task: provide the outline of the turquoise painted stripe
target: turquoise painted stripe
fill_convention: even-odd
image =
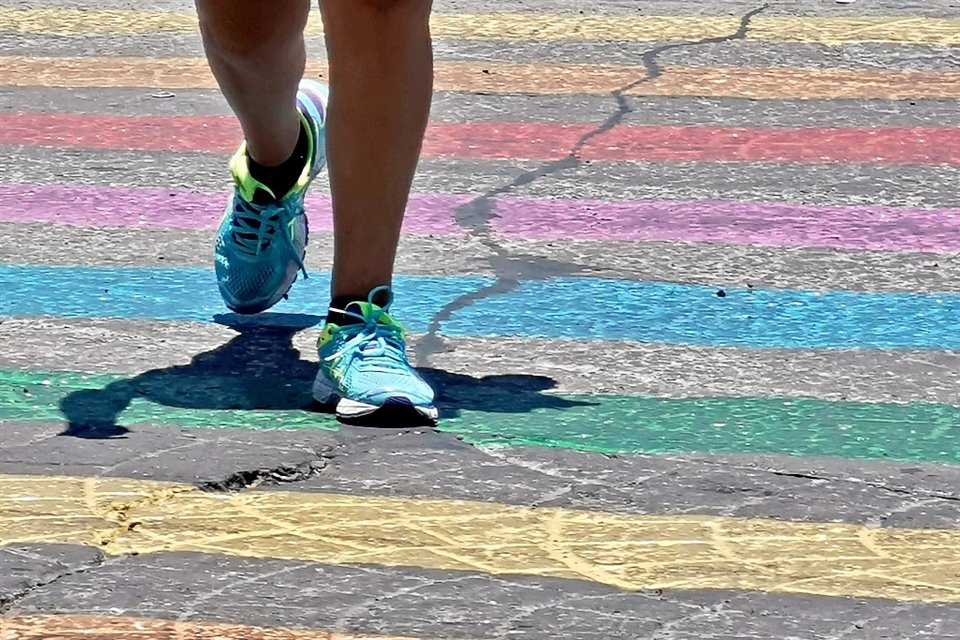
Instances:
[[[638,396],[552,395],[528,389],[495,386],[479,390],[480,380],[443,387],[439,430],[456,433],[474,445],[539,446],[610,453],[686,453],[783,454],[799,456],[838,456],[850,459],[895,459],[960,464],[960,408],[928,403],[888,404],[833,402],[810,399],[754,398],[705,398],[669,399]],[[65,433],[80,435],[84,425],[95,425],[119,435],[138,424],[168,425],[175,428],[336,429],[340,426],[330,415],[307,411],[312,373],[298,367],[298,377],[281,384],[250,371],[224,377],[192,365],[151,371],[132,377],[56,371],[13,371],[0,369],[0,420],[62,422]]]
[[[793,290],[730,290],[721,298],[713,287],[582,278],[566,278],[524,283],[514,291],[475,300],[442,325],[446,335],[507,336],[613,340],[777,348],[903,348],[960,349],[960,294],[921,294],[838,292],[819,293]],[[0,314],[18,316],[104,317],[208,322],[224,311],[210,270],[191,268],[162,269],[0,265]],[[412,332],[425,332],[431,318],[445,305],[461,296],[474,293],[492,281],[488,278],[408,276],[397,278],[398,314]],[[327,274],[315,274],[295,287],[292,300],[277,305],[276,311],[323,315],[329,286]],[[283,321],[266,314],[254,322]]]

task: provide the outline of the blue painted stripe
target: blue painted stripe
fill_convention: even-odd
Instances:
[[[578,278],[524,283],[515,291],[479,298],[453,314],[442,326],[446,335],[505,336],[616,340],[758,347],[885,348],[960,349],[960,294],[914,294],[835,292],[819,293],[789,290],[730,290],[721,298],[714,287]],[[209,322],[224,311],[211,270],[188,268],[165,269],[26,266],[0,266],[0,314],[19,316],[105,317]],[[489,278],[408,276],[397,278],[397,315],[414,332],[425,332],[430,319],[447,303],[492,283]],[[294,288],[293,299],[276,306],[276,312],[324,315],[329,282],[327,274],[315,274]],[[292,322],[289,316],[266,316],[258,317],[257,322]]]

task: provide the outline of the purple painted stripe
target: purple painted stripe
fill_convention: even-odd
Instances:
[[[227,192],[200,192],[170,189],[69,186],[0,185],[0,222],[43,223],[68,226],[134,227],[197,230],[215,229],[220,222],[227,199]],[[411,203],[405,231],[409,233],[451,235],[462,232],[451,217],[452,208],[470,200],[470,196],[427,195],[418,197]],[[319,194],[309,194],[307,200],[311,212],[310,227],[316,230],[331,230],[332,226],[330,197]]]
[[[932,252],[960,251],[960,209],[936,209],[860,206],[818,206],[775,203],[642,201],[604,202],[585,200],[529,200],[498,197],[492,227],[502,235],[544,240],[643,241],[672,241]],[[141,227],[212,230],[218,224],[225,199],[224,194],[162,189],[62,186],[0,185],[0,222],[43,223],[74,226]],[[470,195],[414,195],[403,230],[410,234],[456,235],[464,232],[452,219],[457,207],[472,200]],[[331,224],[329,197],[312,193],[308,198],[313,229],[330,230]]]
[[[556,240],[574,238],[640,241],[678,241],[791,247],[799,246],[875,250],[934,252],[960,251],[960,209],[933,209],[869,206],[817,206],[796,204],[707,201],[641,201],[619,202],[530,200],[513,202],[497,209],[503,217],[493,223],[498,231],[530,238]]]

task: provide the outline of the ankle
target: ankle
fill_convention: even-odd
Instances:
[[[345,313],[350,303],[369,302],[383,308],[389,307],[392,296],[388,289],[381,287],[376,287],[364,294],[335,295],[331,300],[325,322],[341,326],[357,322],[355,316]]]
[[[309,134],[301,122],[298,139],[291,154],[282,162],[273,166],[262,164],[256,160],[252,152],[248,151],[250,176],[270,190],[277,200],[282,199],[296,185],[302,174],[308,160],[309,142]],[[260,190],[256,194],[264,193],[265,198],[267,194]]]

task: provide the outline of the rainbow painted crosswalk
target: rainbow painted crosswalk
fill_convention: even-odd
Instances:
[[[586,11],[552,0],[512,3],[436,3],[437,93],[398,259],[398,316],[407,324],[418,363],[442,393],[438,432],[346,429],[310,403],[316,329],[325,309],[332,241],[329,198],[323,183],[309,195],[311,276],[272,312],[252,319],[230,315],[220,302],[211,267],[212,242],[239,130],[206,68],[190,3],[42,2],[0,8],[0,577],[1,640],[80,637],[308,639],[410,638],[949,638],[960,613],[960,78],[955,62],[960,26],[945,0],[931,0],[913,12],[894,6],[770,3],[597,2]],[[318,13],[308,23],[309,74],[326,75]]]

